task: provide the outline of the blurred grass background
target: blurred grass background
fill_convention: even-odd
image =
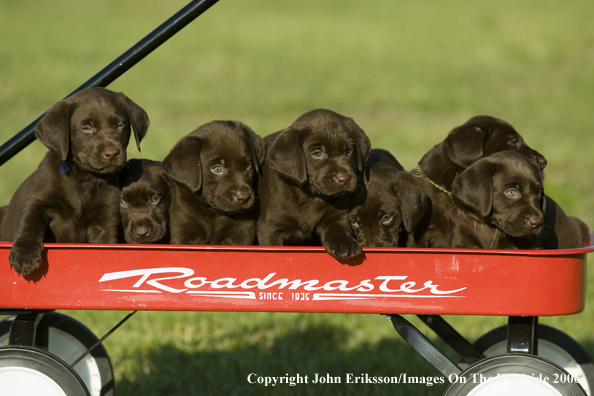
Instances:
[[[488,114],[508,120],[523,135],[526,141],[548,159],[545,190],[569,212],[594,225],[594,201],[590,197],[594,184],[589,178],[594,164],[592,150],[594,123],[594,30],[591,23],[594,2],[583,0],[562,3],[550,0],[490,1],[453,0],[446,2],[377,0],[369,3],[346,0],[300,1],[222,0],[108,88],[124,92],[145,109],[152,120],[140,154],[131,144],[128,156],[161,160],[177,140],[198,126],[214,119],[241,119],[262,136],[286,127],[303,112],[322,106],[352,117],[369,135],[373,146],[388,149],[410,170],[427,150],[443,139],[449,130],[477,114]],[[346,373],[434,375],[439,373],[400,340],[388,322],[374,315],[195,313],[141,312],[105,343],[114,363],[118,395],[195,395],[308,394],[381,395],[400,391],[408,395],[440,395],[445,386],[307,386],[266,388],[250,386],[245,378],[252,372],[270,375],[326,373],[342,376]],[[186,0],[120,0],[74,1],[0,0],[0,143],[7,140],[180,9]],[[0,168],[0,204],[7,204],[19,184],[35,169],[47,149],[37,141]],[[541,319],[571,334],[594,355],[592,309],[587,306],[585,313],[570,317]],[[472,339],[505,322],[505,318],[453,317],[450,321]],[[101,336],[124,314],[120,312],[77,312],[71,313]]]

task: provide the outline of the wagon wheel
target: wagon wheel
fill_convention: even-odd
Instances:
[[[47,313],[49,330],[48,351],[70,364],[98,341],[97,337],[85,326],[72,318],[58,313],[51,312]],[[73,368],[83,381],[89,392],[90,396],[113,396],[114,390],[113,372],[110,359],[104,347],[100,344],[96,347],[82,360]],[[14,317],[10,317],[0,321],[0,345],[8,345],[10,329]]]
[[[561,331],[552,327],[544,325],[538,325],[538,356],[551,361],[561,367],[579,381],[586,394],[591,395],[594,388],[594,364],[591,358],[581,345],[568,335]],[[490,331],[482,336],[473,343],[474,347],[486,357],[507,354],[507,326],[501,326]],[[466,364],[459,364],[463,369],[469,366]]]
[[[505,354],[484,359],[473,365],[458,376],[452,375],[448,378],[452,383],[442,396],[488,396],[495,395],[518,396],[534,395],[545,396],[582,396],[587,395],[579,384],[565,370],[551,362],[534,355],[520,354]]]
[[[90,395],[79,375],[65,362],[56,356],[37,348],[27,347],[6,346],[0,348],[0,380],[3,394],[18,395],[70,396]]]

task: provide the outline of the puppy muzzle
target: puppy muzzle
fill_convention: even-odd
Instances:
[[[90,171],[102,174],[110,174],[115,173],[123,168],[126,162],[126,152],[117,144],[109,142],[111,143],[102,144],[97,147],[86,161],[81,157],[80,162],[85,162]]]
[[[231,189],[222,197],[217,197],[210,204],[216,209],[228,213],[232,213],[250,209],[254,203],[254,194],[252,189],[245,187],[241,187],[239,188]]]
[[[353,192],[355,189],[357,184],[357,180],[355,175],[347,170],[339,170],[339,171],[327,174],[323,177],[322,182],[318,187],[319,192],[328,196],[340,195],[346,193]]]
[[[519,237],[529,235],[540,234],[543,228],[544,220],[543,216],[537,215],[531,215],[533,216],[519,218],[504,227],[500,227],[506,234],[515,237]]]
[[[159,224],[150,219],[141,219],[130,224],[125,231],[125,238],[130,243],[138,243],[138,244],[155,242],[161,239],[164,235],[167,227],[163,224]]]

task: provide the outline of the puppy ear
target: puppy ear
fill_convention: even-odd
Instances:
[[[407,233],[411,234],[429,208],[429,199],[422,187],[417,182],[415,177],[404,171],[400,171],[395,177],[395,179],[391,186],[392,190],[398,198],[400,203],[400,209],[402,216],[404,227]]]
[[[122,93],[120,93],[126,107],[133,131],[137,148],[139,152],[141,151],[140,147],[140,143],[146,134],[149,126],[150,122],[148,115],[141,107],[126,96]]]
[[[307,180],[307,168],[304,150],[303,149],[303,138],[306,130],[296,129],[289,127],[281,132],[276,138],[269,151],[267,161],[272,168],[280,174],[300,186],[304,184]]]
[[[249,152],[255,167],[257,173],[260,174],[261,166],[263,165],[266,155],[266,145],[263,139],[258,135],[250,128],[246,124],[241,124],[244,135],[248,146]]]
[[[461,205],[471,210],[482,218],[487,218],[490,214],[492,210],[493,196],[493,174],[495,170],[495,165],[487,161],[483,161],[468,168],[454,179],[452,186],[452,194],[454,201],[457,205]]]
[[[470,124],[464,124],[453,129],[444,140],[442,148],[444,155],[457,165],[461,167],[466,168],[476,161],[484,156],[484,143],[488,136],[488,132],[476,125]]]
[[[58,154],[62,161],[66,161],[69,152],[71,125],[71,120],[74,104],[66,99],[55,104],[37,124],[35,130],[35,134],[38,139],[51,150]]]
[[[165,158],[162,163],[162,167],[167,176],[173,180],[183,185],[195,193],[200,190],[202,182],[202,170],[200,158],[200,148],[201,144],[200,139],[193,136],[186,136],[179,141]]]
[[[359,172],[361,172],[366,161],[368,160],[371,153],[371,145],[370,141],[368,137],[362,129],[351,119],[355,127],[356,135],[356,144],[357,148],[356,150],[357,160],[357,164]]]

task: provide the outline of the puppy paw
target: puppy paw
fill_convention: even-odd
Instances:
[[[327,238],[324,244],[326,251],[334,257],[340,259],[348,259],[359,255],[362,251],[361,245],[353,238],[348,236],[344,236],[340,238]]]
[[[18,274],[27,275],[39,268],[41,264],[43,246],[33,246],[26,244],[14,244],[9,254],[9,264]]]
[[[231,238],[223,238],[218,245],[225,245],[230,246],[239,245],[240,243]]]

